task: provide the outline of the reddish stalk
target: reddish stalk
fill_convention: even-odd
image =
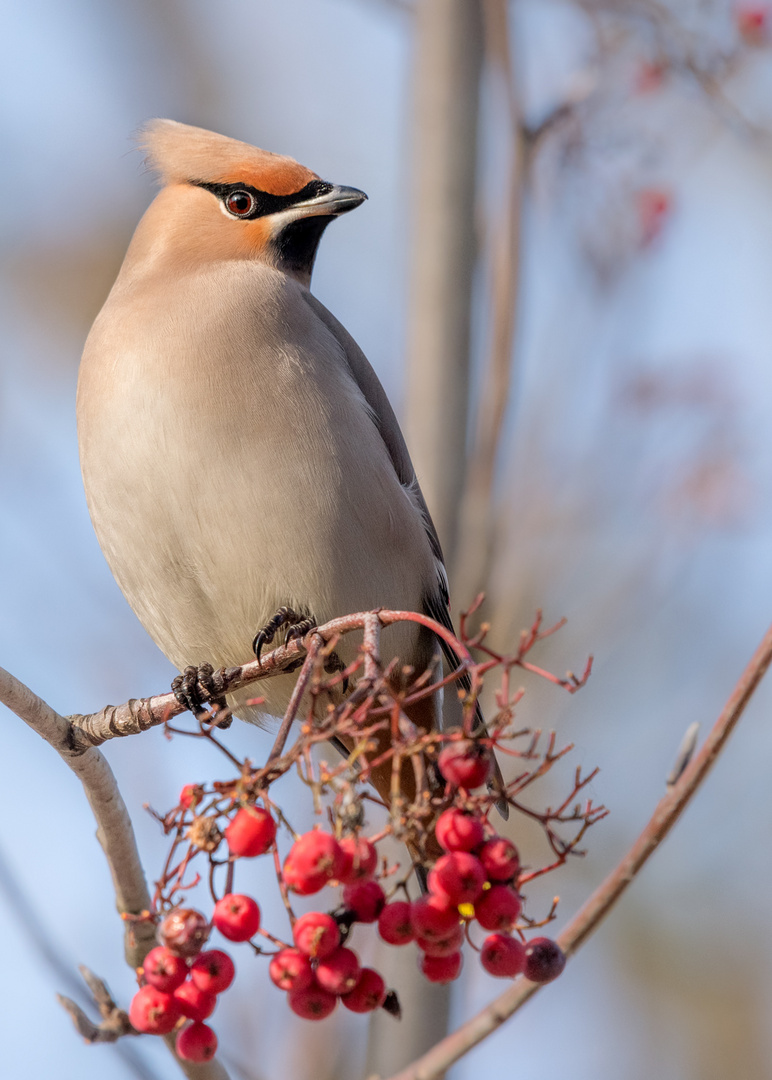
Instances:
[[[309,644],[307,648],[306,657],[292,693],[288,707],[267,760],[266,766],[270,765],[281,756],[293,722],[296,716],[303,696],[313,675],[316,658],[325,641],[316,633],[313,633]]]

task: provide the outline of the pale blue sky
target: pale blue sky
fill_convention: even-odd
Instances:
[[[676,96],[650,106],[649,130],[682,124],[669,156],[626,166],[673,185],[674,218],[658,243],[601,286],[575,241],[582,228],[603,236],[603,215],[587,220],[588,182],[544,186],[528,204],[517,423],[510,424],[512,544],[499,554],[498,578],[517,618],[539,602],[572,621],[550,656],[557,668],[578,667],[589,650],[599,657],[591,685],[573,700],[533,687],[530,720],[559,725],[584,765],[602,764],[592,795],[613,807],[613,818],[590,835],[590,858],[546,889],[562,891],[567,916],[631,840],[651,809],[687,723],[713,719],[770,619],[772,578],[770,341],[772,337],[772,155],[707,119],[700,105]],[[410,18],[376,0],[304,0],[164,3],[165,21],[152,31],[144,3],[31,2],[6,7],[0,55],[0,121],[5,149],[0,220],[5,252],[0,415],[0,661],[63,712],[82,711],[164,689],[174,673],[138,625],[108,573],[91,530],[80,485],[74,421],[75,368],[87,327],[81,308],[68,317],[68,251],[77,276],[102,235],[127,239],[152,190],[129,139],[133,129],[155,114],[198,123],[294,156],[329,179],[363,188],[371,200],[326,233],[317,266],[314,290],[358,338],[397,404],[401,395],[410,226]],[[770,885],[769,688],[764,688],[700,799],[639,881],[627,911],[684,943],[681,964],[712,935],[719,958],[741,926],[751,972],[768,994],[772,961],[765,936]],[[617,914],[547,993],[453,1073],[455,1080],[509,1070],[532,1080],[684,1078],[685,1036],[678,1009],[655,1016],[627,977],[628,915]],[[69,963],[91,965],[125,1001],[131,990],[106,870],[79,784],[37,737],[4,711],[6,824],[0,851]],[[130,1075],[107,1048],[85,1048],[52,998],[59,984],[16,922],[0,887],[7,970],[22,974],[0,986],[5,1075],[85,1080]],[[169,806],[183,782],[199,780],[222,767],[197,746],[154,733],[107,748],[132,810],[149,874],[160,864],[160,837],[140,805]],[[258,971],[245,964],[240,988],[219,1006],[216,1025],[225,1043],[237,1028],[251,1030],[243,1055],[267,1080],[283,1075],[282,1043],[302,1030]],[[584,69],[584,40],[559,4],[548,4],[523,43],[533,111],[547,109]],[[722,389],[717,405],[698,413],[621,414],[611,405],[632,371],[702,378],[706,357]],[[725,440],[738,471],[727,482],[742,504],[728,519],[696,511],[676,483],[693,448]],[[460,1020],[501,988],[469,964],[455,1008]],[[760,59],[738,95],[762,113],[770,63]],[[166,1078],[176,1074],[164,1051],[145,1038],[134,1047]],[[340,1044],[364,1038],[361,1017],[334,1020]],[[257,758],[268,737],[234,728],[232,740]],[[617,129],[639,122],[612,103],[606,106]],[[495,128],[490,134],[484,162],[500,159]],[[544,534],[534,539],[539,498],[546,503]],[[31,257],[51,249],[57,255],[47,267]],[[107,267],[93,299],[111,285]]]

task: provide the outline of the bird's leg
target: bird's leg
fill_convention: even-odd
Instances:
[[[176,700],[194,715],[197,719],[211,722],[213,716],[202,707],[206,702],[216,707],[217,726],[223,728],[229,727],[232,721],[232,716],[227,706],[224,693],[223,668],[216,670],[208,662],[197,666],[187,666],[181,675],[176,676],[171,685]]]
[[[316,620],[312,617],[297,613],[294,609],[288,606],[281,606],[276,613],[259,631],[251,644],[258,662],[264,645],[272,643],[277,632],[284,627],[288,627],[284,639],[285,643],[291,639],[305,636],[308,632],[316,626]]]
[[[333,651],[328,654],[324,666],[325,673],[332,674],[345,671],[345,665],[337,653]],[[344,695],[348,693],[349,683],[348,675],[343,679],[342,688]]]
[[[317,624],[313,617],[300,618],[300,621],[289,626],[285,634],[284,639],[285,644],[291,640],[303,638],[310,630],[315,628]]]

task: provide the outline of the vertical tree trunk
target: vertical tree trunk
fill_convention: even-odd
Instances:
[[[478,0],[419,0],[416,18],[412,268],[407,355],[406,435],[418,476],[450,565],[456,546],[456,515],[464,484],[469,396],[469,350],[471,294],[475,255],[474,215],[479,87],[483,53],[482,13]]]
[[[482,13],[478,0],[418,0],[415,25],[411,283],[407,356],[406,436],[415,467],[450,565],[456,543],[457,513],[464,485],[469,398],[469,352],[471,293],[476,250],[474,217],[479,86],[483,55]],[[430,985],[418,972],[413,950],[384,949],[376,964],[399,990],[404,1015],[397,1031],[392,1017],[377,1014],[371,1023],[366,1074],[390,1075],[431,1047],[448,1032],[450,988]]]
[[[490,224],[490,325],[487,363],[483,371],[477,413],[470,437],[470,448],[463,497],[460,503],[457,522],[457,542],[451,575],[458,604],[467,607],[479,593],[489,590],[494,548],[496,470],[514,376],[514,346],[520,275],[520,238],[525,166],[527,148],[525,144],[510,55],[507,0],[482,0],[485,18],[486,60],[503,117],[510,158],[504,184],[500,211]],[[487,619],[490,610],[483,609]]]

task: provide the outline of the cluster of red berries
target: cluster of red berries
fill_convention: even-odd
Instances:
[[[442,814],[436,823],[435,836],[446,853],[438,859],[428,877],[428,894],[413,902],[395,901],[383,908],[379,917],[379,934],[389,944],[402,945],[414,940],[420,951],[419,967],[429,981],[443,983],[456,979],[460,975],[463,959],[461,948],[473,921],[487,931],[492,931],[479,950],[482,966],[490,975],[511,978],[523,972],[531,981],[546,982],[558,977],[565,964],[565,957],[556,943],[546,938],[536,938],[525,944],[512,934],[522,910],[522,902],[515,886],[520,869],[518,851],[508,839],[495,835],[487,836],[482,821],[470,813],[451,807]]]
[[[341,925],[333,916],[319,912],[309,912],[296,920],[293,929],[294,948],[284,948],[270,961],[269,974],[275,985],[288,993],[288,1004],[296,1014],[306,1019],[321,1020],[331,1014],[340,998],[345,1007],[356,1013],[370,1012],[382,1006],[387,998],[387,989],[383,979],[374,969],[360,966],[359,958],[353,950],[342,944]]]
[[[345,942],[354,923],[377,924],[381,939],[398,947],[414,940],[420,951],[419,967],[429,982],[446,983],[458,977],[462,966],[462,946],[473,921],[489,933],[480,950],[481,964],[492,975],[511,978],[523,972],[532,981],[547,982],[560,975],[566,960],[557,943],[541,937],[525,943],[514,933],[523,907],[517,888],[520,864],[516,846],[493,831],[473,799],[462,798],[437,818],[435,837],[443,851],[428,875],[428,893],[417,900],[388,900],[378,876],[379,856],[374,841],[358,833],[339,838],[317,827],[297,838],[284,861],[281,875],[284,888],[304,897],[318,893],[327,885],[342,885],[342,904],[329,913],[312,910],[293,921],[292,941],[270,957],[269,974],[275,985],[287,993],[290,1008],[301,1017],[319,1020],[331,1014],[339,1000],[351,1011],[363,1013],[395,1005],[381,976],[376,970],[361,966],[357,955]],[[214,1010],[217,996],[231,984],[236,970],[229,954],[217,949],[202,951],[212,928],[200,911],[177,908],[161,920],[158,945],[147,955],[142,972],[144,983],[132,1000],[128,1018],[138,1031],[165,1035],[179,1027],[176,1044],[180,1057],[195,1062],[210,1061],[217,1048],[217,1036],[205,1022]],[[260,856],[274,849],[277,825],[269,810],[252,805],[238,808],[224,831],[231,859]],[[491,767],[490,751],[477,740],[457,740],[444,747],[437,766],[449,787],[467,793],[485,783]],[[260,909],[251,897],[231,892],[216,903],[211,924],[231,942],[249,942],[260,930]],[[193,811],[203,796],[202,788],[187,784],[179,803]]]
[[[134,996],[129,1009],[129,1020],[139,1032],[165,1035],[180,1027],[176,1040],[176,1050],[181,1058],[194,1062],[210,1061],[217,1049],[217,1035],[204,1021],[212,1015],[219,994],[230,986],[235,975],[235,964],[226,952],[216,949],[202,951],[210,932],[210,927],[203,914],[191,909],[176,909],[164,918],[159,927],[160,945],[150,951],[144,961],[142,972],[144,983]],[[214,924],[223,932],[223,926],[248,921],[254,928],[248,937],[259,928],[259,911],[254,901],[247,897],[227,896],[215,908]],[[235,916],[232,901],[237,901]],[[181,1027],[183,1019],[191,1022]]]
[[[210,1017],[216,1005],[217,995],[229,987],[235,975],[235,967],[229,955],[220,949],[202,951],[212,929],[203,914],[192,909],[175,909],[162,920],[157,934],[162,944],[150,951],[143,964],[142,975],[145,983],[133,997],[129,1011],[130,1022],[138,1031],[156,1034],[170,1034],[184,1018],[193,1022],[181,1028],[176,1040],[177,1054],[186,1061],[203,1062],[211,1060],[217,1049],[217,1035],[204,1021]],[[259,807],[245,807],[236,812],[225,833],[231,854],[235,856],[255,856],[270,851],[276,837],[276,824],[271,814]],[[215,906],[212,923],[229,941],[240,942],[250,940],[260,929],[260,912],[257,903],[249,896],[228,893]],[[201,788],[195,785],[185,785],[179,803],[186,808],[194,808],[201,796]]]
[[[299,895],[312,895],[329,883],[342,884],[344,911],[339,918],[317,911],[307,913],[296,920],[293,929],[294,947],[281,950],[271,961],[269,973],[275,985],[288,992],[288,1002],[293,1011],[306,1019],[323,1019],[333,1011],[339,998],[353,1012],[367,1012],[381,1007],[387,998],[387,988],[382,978],[374,969],[361,967],[356,953],[342,943],[344,934],[353,922],[371,923],[376,921],[387,901],[383,888],[374,878],[378,865],[378,853],[373,842],[364,836],[346,835],[339,841],[330,833],[315,829],[296,839],[283,865],[283,878],[287,887]]]

